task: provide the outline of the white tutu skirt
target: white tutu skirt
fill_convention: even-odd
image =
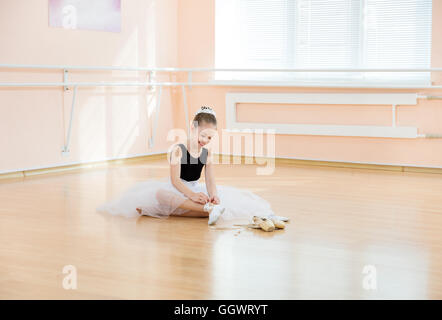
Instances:
[[[140,215],[136,209],[140,208],[142,212],[141,214],[159,218],[166,218],[171,215],[180,215],[189,211],[178,207],[188,198],[173,186],[169,178],[159,180],[150,180],[139,182],[124,192],[116,198],[97,207],[97,212],[104,212],[114,215],[119,215],[127,217],[138,217]],[[226,209],[221,218],[228,220],[235,219],[246,219],[250,222],[253,216],[267,216],[274,213],[272,210],[269,202],[248,190],[222,185],[217,185],[217,191],[220,203]],[[194,181],[187,181],[180,179],[184,184],[194,192],[202,192],[207,194],[205,183]]]

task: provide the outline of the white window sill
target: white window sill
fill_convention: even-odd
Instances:
[[[208,83],[219,86],[248,86],[255,87],[253,86],[263,87],[309,87],[332,88],[399,88],[404,89],[408,88],[412,89],[419,88],[431,88],[432,86],[431,81],[424,81],[420,82],[412,81],[366,81],[362,82],[357,80],[351,81],[336,80],[320,81],[278,80],[223,80],[209,80]]]

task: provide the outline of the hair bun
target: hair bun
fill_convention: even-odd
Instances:
[[[200,113],[208,113],[214,115],[216,118],[216,114],[214,110],[209,106],[201,106],[199,110],[195,113],[195,116]]]

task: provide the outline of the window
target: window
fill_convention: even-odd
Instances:
[[[329,68],[398,69],[430,68],[431,46],[432,0],[243,0],[216,0],[215,40],[215,68],[263,68],[268,69]],[[270,73],[218,72],[215,79],[295,80],[316,82],[319,80],[376,82],[407,81],[411,83],[428,84],[430,80],[430,72],[412,73],[333,72],[285,73],[274,72]]]

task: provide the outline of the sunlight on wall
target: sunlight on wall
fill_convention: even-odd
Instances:
[[[103,94],[91,95],[79,108],[77,105],[78,115],[75,120],[78,124],[78,129],[73,128],[73,135],[78,137],[77,146],[74,147],[77,151],[81,159],[88,160],[96,160],[101,159],[106,152],[110,151],[109,157],[121,156],[131,152],[130,151],[140,133],[140,112],[137,92],[129,93],[118,95],[118,91],[126,90],[119,88],[103,91]]]
[[[157,24],[156,17],[157,15],[155,11],[156,9],[155,1],[151,1],[150,5],[146,6],[146,14],[147,20],[145,25],[145,29],[146,41],[145,42],[146,48],[145,52],[147,53],[147,66],[157,66],[156,55],[156,47],[157,37],[156,22]]]
[[[73,140],[71,149],[75,149],[75,153],[77,153],[79,158],[85,161],[99,158],[106,153],[106,117],[102,116],[106,113],[105,106],[105,95],[98,93],[104,89],[97,89],[97,95],[91,95],[81,105],[81,99],[77,100],[76,112],[78,112],[74,123],[78,124],[78,129],[76,130],[75,125],[72,131],[72,136]],[[81,95],[80,89],[77,94]],[[76,145],[74,145],[75,140],[77,141]],[[97,119],[101,119],[98,122]]]
[[[136,91],[131,95],[122,95],[114,94],[112,97],[112,123],[110,129],[113,133],[112,156],[120,156],[132,153],[130,150],[140,133],[140,111],[139,100]]]
[[[112,121],[109,125],[107,138],[112,140],[108,144],[112,157],[123,156],[132,153],[130,150],[140,133],[140,106],[139,101],[140,87],[117,87],[109,91],[107,100],[112,102],[106,105],[106,112],[111,112],[111,117],[108,117],[108,121]],[[139,65],[139,30],[137,25],[132,31],[126,41],[117,54],[112,65],[130,66],[135,67]],[[129,71],[127,72],[115,70],[111,73],[116,79],[115,81],[119,81],[118,77],[124,74],[121,81],[133,82],[142,80],[136,78],[140,72]],[[119,96],[119,92],[125,93]]]
[[[152,119],[153,115],[154,117],[154,112],[156,112],[156,107],[158,95],[158,88],[160,87],[156,87],[156,88],[148,93],[146,98],[147,100],[147,115],[149,119]]]
[[[121,48],[117,54],[113,61],[113,66],[138,66],[139,53],[138,36],[138,27],[135,27],[127,39],[125,44]],[[116,75],[121,74],[122,71],[117,70],[112,72],[112,75]],[[137,72],[130,72],[131,75],[135,76]]]
[[[146,56],[148,66],[157,66],[156,52],[157,46],[156,47],[157,39],[157,30],[156,26],[157,22],[156,6],[156,2],[152,1],[146,8],[147,21],[145,25],[145,33],[147,37],[147,41],[145,43],[145,51],[147,54],[147,58]],[[152,137],[153,131],[152,132],[154,118],[155,118],[156,106],[158,98],[158,93],[159,87],[155,87],[147,93],[147,116],[149,120],[148,125],[150,128],[149,133],[150,131],[149,137]],[[153,73],[153,78],[155,78],[155,73]]]

